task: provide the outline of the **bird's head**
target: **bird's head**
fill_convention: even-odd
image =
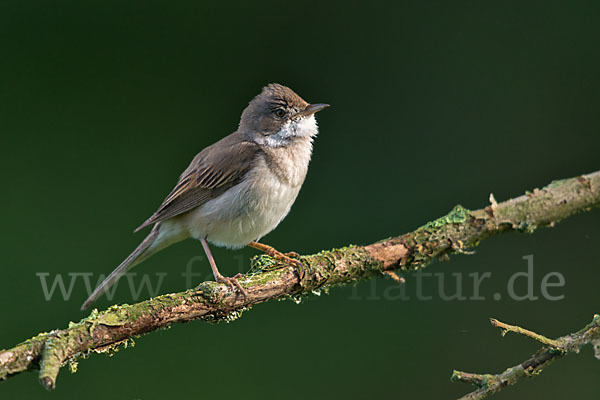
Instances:
[[[278,147],[286,145],[298,138],[305,138],[310,139],[317,134],[317,125],[313,114],[329,106],[326,104],[309,104],[288,87],[278,84],[270,84],[264,88],[260,94],[253,98],[242,114],[239,129],[248,135],[255,142],[273,147]]]

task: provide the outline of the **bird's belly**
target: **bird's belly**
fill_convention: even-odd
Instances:
[[[188,230],[191,236],[197,239],[205,238],[210,242],[217,245],[233,248],[243,247],[252,241],[256,241],[274,229],[288,213],[300,190],[300,185],[294,186],[279,180],[274,174],[261,174],[261,178],[248,177],[243,182],[228,190],[222,195],[191,211],[187,219]]]

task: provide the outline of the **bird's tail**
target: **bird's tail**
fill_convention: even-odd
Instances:
[[[149,257],[157,251],[158,251],[156,244],[159,233],[160,224],[156,224],[150,233],[142,242],[98,287],[97,287],[83,304],[80,310],[85,310],[91,304],[97,300],[105,291],[117,281],[129,270]]]

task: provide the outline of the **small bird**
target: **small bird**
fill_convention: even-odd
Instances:
[[[257,241],[274,229],[288,213],[298,194],[305,179],[312,151],[312,142],[318,131],[314,114],[330,105],[326,104],[309,104],[288,87],[278,84],[269,84],[252,100],[242,113],[237,131],[200,151],[181,175],[175,187],[164,200],[156,212],[134,231],[153,225],[151,231],[142,242],[93,292],[82,306],[83,310],[96,300],[128,270],[170,245],[190,237],[200,241],[206,254],[216,281],[227,284],[231,288],[236,287],[242,294],[247,294],[235,277],[225,277],[219,272],[208,243],[233,249],[250,246],[299,268],[303,265],[289,253],[283,254],[272,247]]]

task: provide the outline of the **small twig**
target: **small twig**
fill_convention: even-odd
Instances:
[[[563,350],[563,344],[556,340],[550,339],[542,335],[538,334],[534,332],[520,327],[515,325],[510,325],[497,320],[498,319],[490,318],[490,321],[493,326],[502,329],[502,336],[505,336],[507,332],[512,332],[526,336],[531,338],[545,345],[558,349]]]
[[[525,378],[537,376],[547,366],[557,359],[571,352],[578,353],[581,347],[587,344],[596,345],[600,339],[600,315],[596,314],[591,322],[579,331],[554,340],[550,339],[531,331],[515,326],[506,324],[491,318],[492,325],[499,327],[505,332],[510,331],[529,337],[546,345],[540,349],[528,359],[520,364],[506,370],[499,374],[477,374],[458,371],[454,370],[450,381],[469,383],[479,388],[458,400],[478,400],[486,398],[498,392],[506,386],[513,385]],[[595,357],[600,358],[597,352]]]
[[[483,387],[486,386],[490,378],[494,378],[492,375],[471,373],[455,370],[454,370],[451,377],[451,381],[458,382],[462,382],[472,384],[479,387]]]

